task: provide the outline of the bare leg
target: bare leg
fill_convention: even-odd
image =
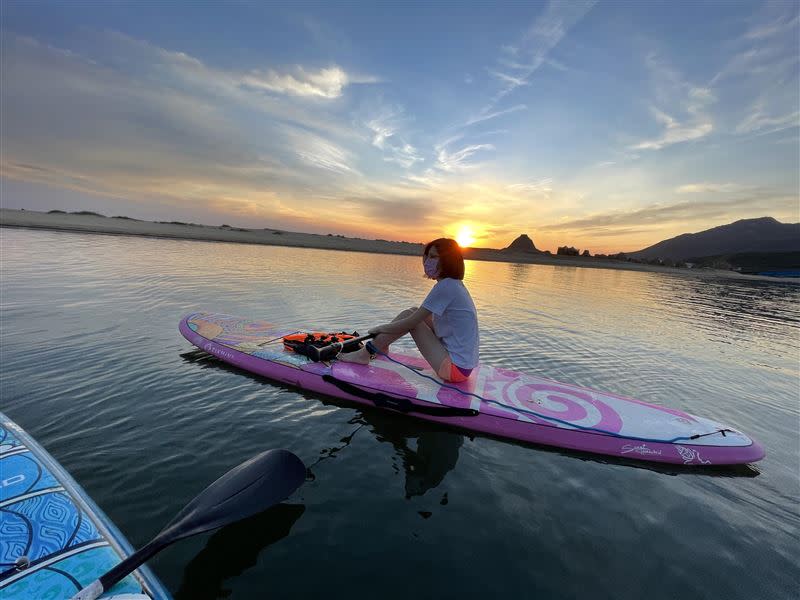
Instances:
[[[422,354],[434,371],[438,371],[444,359],[448,356],[448,352],[440,340],[426,322],[421,322],[410,332],[417,346]]]
[[[386,352],[391,344],[405,334],[394,334],[382,333],[374,338],[373,343],[377,348],[383,352]],[[412,307],[400,312],[396,317],[392,319],[392,322],[405,318],[416,312],[417,307]]]
[[[361,364],[368,364],[370,360],[369,352],[364,347],[354,352],[340,354],[338,359],[345,362],[353,362]],[[374,338],[373,343],[381,352],[387,352],[390,344],[406,334],[394,334],[382,333]],[[415,306],[399,313],[392,321],[396,321],[407,317],[414,313],[417,309]]]
[[[448,354],[446,349],[431,327],[425,321],[420,323],[410,332],[418,348],[433,370],[437,371]],[[368,365],[370,359],[366,347],[354,352],[340,355],[340,360]],[[387,352],[389,344],[403,336],[394,334],[381,334],[375,338],[374,344],[383,352]],[[410,309],[399,314],[394,320],[404,318],[412,313],[417,309]]]

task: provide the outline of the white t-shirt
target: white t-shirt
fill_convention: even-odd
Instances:
[[[448,352],[454,365],[468,370],[477,367],[479,359],[479,336],[476,307],[468,291],[460,279],[446,278],[437,282],[421,305],[432,313],[435,334],[440,338]]]

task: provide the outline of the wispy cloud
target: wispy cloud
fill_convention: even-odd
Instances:
[[[396,134],[394,128],[380,118],[370,120],[365,125],[373,132],[372,145],[380,149],[384,149],[387,139],[392,137]]]
[[[763,101],[759,101],[751,108],[752,112],[736,126],[736,133],[752,133],[757,132],[763,134],[768,134],[800,126],[800,111],[794,111],[787,114],[775,116],[768,113],[765,109]]]
[[[353,155],[345,146],[360,135],[327,112],[320,102],[301,107],[295,97],[275,92],[268,95],[241,85],[240,73],[211,68],[188,54],[166,50],[110,31],[90,39],[97,53],[84,55],[4,32],[2,43],[3,162],[2,173],[6,177],[143,202],[159,197],[162,204],[203,206],[224,198],[228,203],[238,200],[249,207],[254,201],[274,207],[275,193],[290,198],[300,187],[331,178],[323,173],[359,175]]]
[[[766,5],[766,10],[758,12],[751,20],[750,26],[744,35],[744,39],[759,40],[770,38],[787,33],[796,31],[800,25],[800,15],[797,10],[797,4],[792,2],[774,2]]]
[[[693,85],[684,80],[680,73],[652,54],[647,57],[646,61],[654,81],[655,104],[651,108],[651,113],[663,129],[660,135],[654,138],[647,139],[629,146],[632,150],[657,150],[674,144],[701,139],[713,131],[713,123],[706,109],[717,100],[710,88]],[[671,114],[658,106],[669,106]]]
[[[470,160],[476,153],[496,149],[493,144],[478,143],[471,137],[469,141],[473,142],[456,151],[447,150],[449,145],[468,136],[463,130],[476,125],[481,125],[487,121],[507,116],[528,109],[527,105],[521,102],[506,108],[498,108],[498,104],[515,89],[528,85],[531,77],[542,65],[552,64],[553,68],[563,71],[567,67],[547,56],[551,50],[567,35],[568,31],[588,13],[595,4],[597,0],[576,0],[569,2],[558,0],[550,0],[541,13],[516,43],[501,46],[502,55],[497,58],[495,67],[486,70],[502,86],[483,108],[455,129],[460,132],[435,147],[437,155],[436,170],[452,173],[473,169],[478,166]]]
[[[37,40],[4,34],[4,58],[24,78],[23,69],[31,67],[32,61],[43,70],[56,67],[50,57],[62,54],[70,58],[61,60],[64,79],[73,71],[79,77],[92,80],[84,83],[81,90],[87,95],[113,95],[113,90],[107,89],[118,79],[123,89],[130,88],[133,92],[150,93],[168,98],[180,96],[196,104],[212,108],[221,113],[232,107],[258,111],[272,119],[296,123],[338,136],[351,136],[355,133],[325,114],[325,103],[302,103],[288,90],[271,92],[243,83],[252,74],[243,71],[215,68],[184,52],[169,50],[115,31],[105,31],[98,33],[87,32],[86,38],[92,40],[96,51],[88,58],[41,43]],[[347,85],[358,82],[377,81],[374,77],[345,74]],[[318,77],[320,73],[298,66],[301,72],[313,75],[317,83],[322,83],[326,76]],[[29,76],[23,84],[31,85]]]
[[[551,0],[540,15],[528,29],[517,43],[504,45],[502,49],[505,53],[514,57],[513,62],[502,56],[497,60],[500,66],[511,70],[492,69],[490,72],[503,83],[501,88],[479,114],[469,120],[473,123],[481,121],[485,115],[496,113],[495,106],[510,93],[521,86],[527,85],[531,77],[542,65],[547,64],[549,54],[567,34],[569,30],[585,16],[596,3],[596,0],[576,0],[569,2]]]
[[[243,76],[241,80],[243,85],[272,92],[297,96],[305,96],[332,99],[340,97],[345,87],[355,79],[338,66],[321,69],[315,72],[306,70],[300,66],[296,66],[293,73],[279,73],[271,69],[265,72],[255,71]],[[375,79],[363,78],[355,81],[362,82],[375,82]]]
[[[787,53],[785,46],[779,43],[771,44],[769,40],[759,40],[755,42],[749,39],[747,48],[733,55],[709,82],[709,86],[715,86],[728,80],[735,80],[745,78],[757,78],[770,83],[774,83],[774,78],[789,75],[795,68],[800,59],[795,53]]]
[[[491,144],[475,144],[466,146],[454,152],[449,152],[446,147],[439,148],[437,156],[437,167],[442,170],[448,172],[462,172],[477,166],[469,161],[474,155],[480,152],[494,150],[495,146]]]
[[[288,136],[292,140],[295,153],[305,162],[318,168],[340,174],[351,175],[360,175],[359,171],[349,164],[353,158],[349,152],[326,139],[302,130],[292,130]]]
[[[750,188],[747,186],[735,183],[719,183],[703,182],[701,183],[697,183],[681,185],[675,189],[676,193],[684,194],[687,193],[728,193],[739,192]]]
[[[800,33],[800,8],[796,2],[771,2],[754,6],[753,14],[746,22],[746,29],[739,37],[729,42],[732,52],[730,57],[707,84],[730,98],[735,98],[738,106],[732,111],[730,133],[735,135],[752,136],[764,135],[797,126],[800,115],[798,108],[798,68],[800,57],[797,50]]]
[[[608,228],[652,226],[661,226],[676,222],[683,224],[689,223],[717,221],[721,224],[737,218],[761,216],[768,214],[791,214],[796,213],[797,196],[766,192],[759,195],[740,196],[723,200],[687,201],[670,204],[656,204],[637,209],[604,213],[547,225],[539,228],[543,231],[587,231]]]
[[[695,140],[705,137],[713,130],[713,125],[709,122],[704,122],[682,123],[654,107],[652,110],[656,119],[664,125],[665,129],[661,135],[653,139],[648,139],[630,146],[631,149],[638,150],[657,150],[673,144]]]
[[[392,155],[385,157],[384,160],[388,162],[394,162],[407,169],[411,167],[418,162],[422,162],[425,160],[418,153],[416,148],[409,143],[403,142],[402,144],[394,148]]]
[[[463,129],[482,124],[487,121],[507,116],[528,109],[527,104],[519,103],[507,108],[498,108],[499,103],[513,91],[521,87],[528,86],[533,75],[542,65],[551,64],[554,68],[564,71],[567,67],[547,56],[567,34],[568,31],[586,15],[596,3],[596,0],[576,0],[570,1],[550,0],[541,13],[516,43],[503,45],[501,49],[502,55],[496,59],[496,67],[486,69],[492,77],[500,83],[500,88],[478,112],[466,120],[461,127]],[[448,172],[461,171],[475,167],[465,161],[479,151],[495,149],[493,145],[475,143],[467,145],[458,152],[450,153],[446,150],[447,142],[437,149],[438,157],[437,168]]]
[[[519,104],[507,109],[490,113],[485,113],[470,119],[466,122],[467,126],[493,119],[504,115],[527,109],[527,106],[523,104]]]
[[[435,191],[444,189],[447,185],[447,173],[438,166],[438,163],[432,166],[427,168],[421,173],[408,172],[403,177],[403,184],[413,188],[424,188],[428,190]]]
[[[395,163],[406,169],[411,167],[418,162],[423,162],[424,158],[420,155],[419,151],[400,134],[401,123],[405,120],[403,108],[396,107],[394,108],[385,108],[376,116],[369,119],[365,124],[372,134],[372,145],[384,152],[384,161]]]
[[[525,85],[528,85],[528,82],[524,79],[520,77],[516,77],[512,75],[504,73],[494,70],[489,70],[490,74],[503,82],[517,87]]]

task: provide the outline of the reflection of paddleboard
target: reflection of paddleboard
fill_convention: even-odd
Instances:
[[[398,353],[378,357],[368,365],[339,362],[317,363],[283,348],[281,336],[296,332],[269,323],[214,313],[194,313],[182,318],[179,330],[194,345],[227,362],[251,372],[305,389],[399,412],[427,420],[506,438],[602,454],[656,462],[699,465],[741,464],[758,461],[765,455],[762,447],[749,437],[722,424],[677,410],[508,370],[484,365],[477,367],[465,383],[443,384],[422,358]]]
[[[60,599],[71,597],[133,552],[132,547],[111,522],[64,469],[38,444],[15,423],[0,412],[0,596],[3,600]],[[100,597],[133,600],[168,599],[168,593],[147,567],[140,567],[133,575],[129,575]]]

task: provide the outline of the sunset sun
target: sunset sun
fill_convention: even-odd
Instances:
[[[471,246],[475,241],[474,232],[472,228],[467,225],[463,225],[456,236],[456,240],[459,245],[463,248]]]

